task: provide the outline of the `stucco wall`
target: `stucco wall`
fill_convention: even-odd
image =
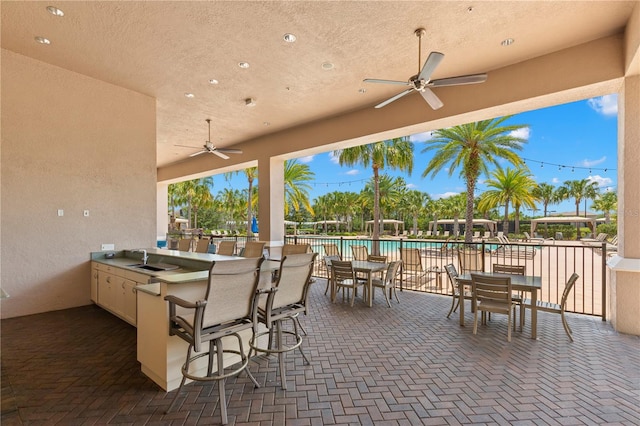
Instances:
[[[0,286],[11,296],[0,303],[2,319],[89,304],[89,252],[101,250],[101,243],[115,243],[116,249],[154,246],[156,235],[156,176],[155,99],[75,73],[2,50],[1,75],[1,251]],[[58,209],[64,209],[64,217],[57,216]],[[83,215],[83,210],[89,210],[89,217]]]

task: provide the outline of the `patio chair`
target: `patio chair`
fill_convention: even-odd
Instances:
[[[282,255],[283,257],[287,255],[296,254],[300,254],[307,253],[311,252],[311,248],[310,244],[284,244],[282,250]]]
[[[324,293],[326,295],[328,290],[329,290],[331,285],[332,279],[332,272],[331,274],[332,269],[331,266],[332,262],[337,260],[339,261],[342,259],[338,256],[336,255],[328,256],[324,256],[323,260],[326,270],[327,280],[327,284]]]
[[[230,256],[234,255],[236,248],[236,242],[234,241],[221,241],[218,245],[217,254]]]
[[[571,342],[573,342],[572,331],[566,320],[565,314],[567,299],[576,281],[579,277],[579,274],[573,273],[566,284],[562,296],[560,304],[559,304],[537,300],[536,307],[537,311],[543,311],[553,313],[560,314],[564,329]],[[526,308],[531,305],[531,300],[525,299],[522,304]],[[521,314],[521,326],[522,326],[524,317]]]
[[[484,260],[484,254],[481,250],[469,249],[463,249],[458,252],[458,257],[459,265],[461,273],[466,273],[473,272],[484,271],[483,258]]]
[[[472,240],[477,241],[479,241],[481,239],[480,235],[480,231],[474,231],[474,233],[472,239]]]
[[[248,258],[252,258],[263,257],[263,253],[265,242],[251,241],[245,243],[244,251],[242,257]]]
[[[523,234],[525,238],[524,239],[525,242],[543,244],[548,241],[552,241],[555,245],[555,239],[553,238],[545,238],[547,239],[540,237],[532,237],[525,231]]]
[[[271,288],[263,291],[268,294],[266,300],[261,299],[257,306],[257,323],[262,323],[267,327],[268,331],[258,333],[256,323],[252,338],[249,344],[252,350],[268,354],[277,354],[278,358],[282,389],[286,390],[285,354],[296,349],[300,351],[305,363],[309,366],[310,362],[304,353],[301,346],[303,340],[302,336],[298,331],[300,313],[307,314],[309,306],[308,299],[308,294],[314,262],[317,253],[303,253],[286,256],[281,260],[277,281]],[[259,337],[269,335],[269,341],[266,347],[259,346]],[[283,330],[282,322],[290,319],[293,329]],[[291,344],[284,339],[284,335],[291,336],[295,341]],[[275,346],[273,341],[275,336]]]
[[[446,230],[448,231],[444,231],[443,236],[444,237],[449,237],[450,235],[450,231]]]
[[[419,249],[415,248],[401,248],[402,274],[403,280],[410,282],[417,282],[419,286],[423,283],[429,271],[423,268],[422,257]]]
[[[447,315],[447,319],[454,312],[458,309],[461,299],[459,288],[457,281],[458,273],[453,264],[449,264],[444,267],[452,287],[452,304],[450,310]],[[462,299],[472,300],[472,293],[470,287],[465,285],[464,290],[462,295]]]
[[[222,424],[228,424],[225,388],[226,378],[236,376],[245,370],[257,389],[258,383],[248,369],[249,358],[245,353],[240,332],[254,328],[254,304],[260,276],[259,271],[263,259],[247,259],[230,262],[212,262],[209,272],[206,290],[203,298],[196,301],[188,301],[173,295],[168,295],[164,298],[169,304],[169,334],[180,338],[188,343],[186,360],[182,367],[182,380],[167,411],[171,411],[187,379],[211,383],[216,380],[218,384]],[[194,371],[189,371],[193,361],[203,357],[209,357],[206,375],[196,375]],[[227,353],[241,358],[234,365],[225,368],[224,363]],[[222,344],[232,337],[236,337],[238,348],[227,348]],[[192,351],[198,353],[192,356]]]
[[[489,231],[485,231],[482,236],[482,239],[487,239],[491,238],[491,232]]]
[[[197,253],[208,253],[208,252],[210,241],[208,238],[202,238],[197,241],[195,251]]]
[[[426,237],[431,237],[432,235],[432,231],[426,231],[425,234]]]
[[[388,307],[391,308],[390,300],[392,296],[395,296],[396,301],[400,304],[396,291],[396,280],[402,260],[390,262],[385,274],[383,278],[376,278],[372,279],[372,298],[375,293],[375,288],[382,288]]]
[[[189,238],[183,238],[178,241],[178,250],[181,251],[190,251],[191,247],[192,240]]]
[[[507,341],[511,342],[511,331],[512,311],[515,309],[515,305],[512,301],[512,294],[511,277],[506,277],[490,276],[471,273],[472,282],[473,304],[475,306],[473,334],[477,334],[478,312],[485,313],[493,313],[506,314],[508,318],[507,337]]]
[[[353,307],[358,287],[362,286],[364,290],[362,291],[366,293],[365,282],[357,278],[351,262],[349,261],[343,261],[335,260],[331,262],[332,273],[331,273],[333,281],[334,295],[334,303],[339,291],[342,290],[343,294],[343,302],[345,298],[345,294],[352,290],[350,298],[351,299],[350,304]],[[366,294],[365,295],[364,294],[366,300]]]
[[[584,243],[599,243],[603,242],[607,239],[608,235],[607,233],[599,233],[597,237],[595,238],[581,238],[580,241]]]
[[[354,260],[367,260],[368,256],[368,250],[366,246],[362,245],[351,245],[351,248]]]
[[[497,273],[511,275],[519,275],[523,276],[526,275],[526,265],[501,264],[495,263],[492,266],[492,272]],[[520,306],[520,330],[521,332],[523,327],[524,321],[524,308],[523,304],[524,296],[524,292],[521,291],[515,295],[512,295],[512,300],[514,304]],[[515,306],[514,309],[514,321],[513,325],[514,331],[516,326],[515,317]]]
[[[336,244],[323,244],[324,251],[327,256],[337,256],[341,259],[338,260],[342,260],[340,253]]]
[[[417,233],[417,235],[416,235],[418,238],[423,236],[423,232],[422,230],[418,230]]]

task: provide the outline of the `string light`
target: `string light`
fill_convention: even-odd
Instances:
[[[572,172],[575,172],[575,169],[582,170],[588,170],[590,174],[594,171],[602,171],[605,173],[611,170],[608,168],[585,167],[577,166],[572,166],[561,164],[555,164],[526,158],[522,158],[524,165],[528,162],[535,163],[539,163],[541,168],[543,168],[545,164],[552,166],[557,166],[559,170],[561,170],[566,167],[566,169],[570,167]],[[615,172],[617,169],[610,169]]]
[[[338,185],[336,186],[340,187],[343,185],[347,185],[351,186],[352,183],[357,183],[366,182],[370,180],[370,178],[367,178],[363,179],[349,181],[331,182],[314,182],[313,185],[316,186],[323,186],[328,187],[331,185]]]

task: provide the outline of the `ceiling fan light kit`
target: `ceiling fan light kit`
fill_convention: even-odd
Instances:
[[[228,159],[230,158],[227,154],[243,154],[242,150],[236,149],[219,148],[215,147],[211,141],[211,126],[210,128],[211,119],[204,120],[208,123],[208,136],[209,136],[202,149],[189,155],[189,157],[194,157],[204,153],[210,153],[224,159]],[[178,146],[190,148],[195,148],[195,147],[183,145],[175,145]]]
[[[452,86],[481,83],[487,80],[487,73],[460,76],[431,80],[430,77],[444,57],[444,54],[435,51],[431,52],[421,69],[421,41],[426,32],[425,28],[418,28],[414,32],[419,41],[418,50],[418,74],[411,76],[406,82],[402,81],[378,79],[364,79],[363,81],[367,83],[376,83],[409,86],[406,90],[376,105],[375,108],[381,108],[398,99],[414,91],[419,92],[427,103],[435,110],[441,108],[444,104],[429,87],[435,87]]]

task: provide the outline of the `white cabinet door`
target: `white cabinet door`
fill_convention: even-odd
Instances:
[[[135,326],[137,317],[137,295],[135,287],[138,284],[134,281],[126,279],[123,283],[123,299],[122,314],[124,319],[131,324]]]
[[[111,309],[114,303],[113,284],[114,279],[111,274],[103,271],[100,271],[98,275],[98,292],[97,296],[99,305],[107,309]]]

